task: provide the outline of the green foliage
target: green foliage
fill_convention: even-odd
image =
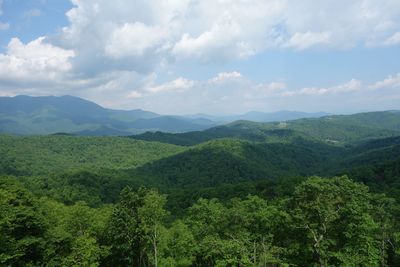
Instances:
[[[10,265],[14,266],[33,265],[39,264],[43,258],[43,250],[45,241],[44,236],[46,229],[46,225],[43,217],[40,213],[38,203],[34,196],[19,184],[10,178],[0,178],[0,265]]]
[[[313,262],[317,266],[344,265],[353,266],[375,266],[379,265],[379,244],[374,236],[379,226],[373,219],[372,212],[371,197],[366,186],[354,183],[346,177],[338,177],[327,180],[316,177],[312,177],[300,185],[296,190],[292,199],[290,206],[295,225],[299,230],[300,240],[305,240],[299,244],[304,250],[304,257],[298,259],[304,262]]]
[[[181,267],[191,266],[195,259],[194,255],[196,247],[195,240],[191,230],[185,223],[180,220],[175,220],[172,224],[168,229],[164,230],[164,235],[162,247],[162,257],[160,260],[160,266]]]
[[[49,199],[38,199],[12,178],[0,178],[0,185],[0,264],[8,266],[39,266],[45,263],[51,266],[98,266],[101,258],[108,254],[107,248],[99,244],[99,240],[104,231],[106,220],[110,216],[109,208],[105,207],[97,209],[91,209],[84,203],[77,203],[72,206],[66,206]]]
[[[311,177],[297,185],[294,190],[270,200],[250,195],[242,199],[235,198],[222,202],[217,199],[200,199],[185,211],[180,219],[173,219],[165,209],[166,197],[154,190],[125,188],[121,193],[119,201],[115,205],[91,208],[81,201],[69,207],[48,198],[38,199],[11,177],[1,179],[0,218],[1,243],[0,258],[2,264],[15,266],[28,265],[75,266],[277,266],[397,266],[400,259],[398,250],[399,234],[399,205],[392,199],[385,196],[370,193],[365,185],[353,182],[346,177],[323,178]]]
[[[192,187],[196,188],[217,186],[222,184],[243,182],[251,180],[270,179],[275,179],[283,177],[304,176],[322,172],[330,160],[329,158],[336,158],[343,149],[320,143],[314,143],[299,139],[290,144],[278,143],[253,143],[245,141],[229,139],[220,139],[198,145],[178,154],[142,166],[132,171],[132,176],[145,178],[154,185],[164,185],[169,188],[174,187],[181,187],[185,188]]]
[[[87,235],[82,235],[73,240],[71,247],[71,252],[69,255],[62,259],[61,264],[63,266],[87,266],[92,267],[99,266],[99,261],[102,254],[102,250],[98,245],[96,239]]]
[[[286,214],[258,197],[250,197],[242,201],[234,199],[227,207],[215,199],[209,200],[201,199],[188,210],[187,222],[194,234],[197,246],[196,253],[196,261],[198,265],[225,266],[262,266],[274,264],[284,264],[280,257],[284,250],[272,244],[274,240],[274,234],[279,232],[278,228],[287,218]]]
[[[389,112],[350,116],[329,116],[324,118],[265,124],[238,122],[204,131],[178,135],[155,134],[181,145],[188,145],[208,141],[187,147],[121,138],[58,136],[24,137],[0,136],[0,265],[13,266],[226,266],[400,266],[400,149],[400,137],[364,141],[371,138],[390,135],[397,131],[397,117]],[[331,178],[307,177],[313,175],[333,176],[347,174]],[[370,126],[365,125],[368,118],[372,118]]]
[[[51,173],[61,173],[66,171],[81,170],[120,169],[134,168],[155,160],[181,152],[183,148],[173,145],[150,142],[138,141],[126,138],[116,137],[88,137],[66,136],[59,135],[55,136],[42,136],[20,137],[0,135],[0,170],[3,174],[16,175],[43,175]]]
[[[158,262],[158,248],[160,240],[160,228],[167,213],[163,208],[165,204],[166,200],[165,196],[161,195],[154,191],[141,188],[137,192],[133,191],[128,187],[121,192],[120,201],[115,207],[107,227],[107,232],[106,236],[110,249],[109,263],[115,266],[146,266],[150,263],[156,267]]]

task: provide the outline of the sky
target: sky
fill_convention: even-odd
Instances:
[[[293,110],[309,112],[352,113],[366,111],[400,109],[400,0],[151,0],[0,0],[0,96],[31,95],[73,95],[93,101],[105,107],[117,109],[143,109],[165,114],[236,114],[251,111],[272,112],[282,110]]]

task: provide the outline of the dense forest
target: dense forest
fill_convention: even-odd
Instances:
[[[305,119],[276,123],[259,123],[240,121],[202,131],[175,134],[156,132],[127,137],[88,137],[59,134],[43,136],[0,136],[0,266],[11,266],[400,266],[400,112],[378,112],[343,116],[329,116],[318,119]]]

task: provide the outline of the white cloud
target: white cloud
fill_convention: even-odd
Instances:
[[[393,88],[400,88],[400,73],[395,74],[397,75],[390,75],[385,79],[381,81],[379,81],[373,84],[369,85],[369,88],[374,90],[378,89]]]
[[[195,81],[186,79],[181,77],[178,78],[170,82],[165,83],[161,85],[155,86],[151,86],[145,89],[147,91],[151,93],[172,92],[180,92],[185,91],[193,87],[196,83]]]
[[[24,45],[18,38],[12,38],[7,47],[7,54],[0,54],[0,80],[5,81],[23,82],[32,81],[44,81],[60,79],[63,74],[71,69],[70,59],[74,57],[74,52],[69,50],[65,50],[47,43],[45,37],[39,37],[39,38]]]
[[[146,50],[153,48],[161,44],[166,37],[166,33],[164,31],[161,27],[154,27],[148,26],[140,22],[133,23],[124,23],[120,28],[115,29],[109,41],[105,44],[105,48],[106,54],[112,57],[120,58],[128,56],[142,56]]]
[[[216,76],[209,80],[209,83],[213,83],[215,84],[222,83],[228,81],[237,80],[243,78],[242,74],[236,71],[232,71],[234,72],[222,72],[217,74]]]
[[[329,45],[331,42],[331,33],[329,32],[312,32],[308,31],[304,33],[302,33],[296,32],[288,41],[284,46],[288,47],[292,47],[300,50],[309,48],[314,46],[321,45]]]
[[[321,33],[330,33],[330,41],[325,44],[331,47],[347,48],[359,45],[368,45],[372,44],[379,45],[384,45],[385,40],[400,28],[400,22],[399,18],[400,12],[400,1],[394,0],[387,0],[383,1],[375,0],[335,1],[331,0],[323,1],[303,0],[305,1],[292,1],[285,11],[286,22],[285,23],[285,30],[289,33],[293,34],[297,32],[302,33],[306,32]]]
[[[249,57],[267,49],[284,47],[288,49],[303,50],[315,47],[345,48],[357,45],[398,45],[400,22],[400,1],[394,0],[379,1],[375,0],[359,0],[343,3],[331,0],[316,2],[312,0],[296,1],[279,0],[217,1],[208,0],[154,1],[137,0],[133,1],[121,0],[110,1],[106,0],[93,0],[89,1],[71,0],[74,6],[67,14],[70,23],[60,34],[56,44],[76,52],[76,56],[72,62],[74,71],[89,76],[104,72],[118,70],[145,73],[153,72],[163,64],[180,64],[181,60],[191,60],[202,63],[221,62]]]
[[[225,59],[226,58],[239,56],[240,57],[253,54],[251,48],[246,48],[245,42],[241,40],[242,30],[240,25],[229,16],[224,17],[226,18],[221,18],[221,20],[216,22],[210,29],[205,31],[198,36],[194,37],[187,33],[183,34],[182,38],[174,45],[172,52],[178,57],[191,58],[198,58],[204,61],[212,61],[215,56]]]
[[[10,24],[8,23],[4,23],[0,22],[0,30],[8,30],[10,26]]]

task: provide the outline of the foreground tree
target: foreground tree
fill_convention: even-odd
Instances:
[[[110,255],[108,259],[109,264],[116,266],[147,266],[151,265],[158,266],[158,246],[161,238],[159,234],[162,222],[167,214],[163,207],[166,201],[166,197],[157,193],[156,191],[148,190],[141,188],[136,192],[129,188],[125,188],[121,193],[120,201],[116,204],[107,228],[107,239],[110,246]]]
[[[371,197],[366,186],[353,182],[345,176],[326,179],[315,177],[310,178],[297,187],[290,204],[291,213],[293,217],[294,225],[297,229],[296,242],[300,242],[299,247],[297,265],[308,265],[312,263],[316,266],[379,266],[380,258],[379,243],[375,236],[378,226],[371,215],[372,210]]]
[[[43,216],[41,215],[38,203],[34,196],[13,179],[9,178],[0,178],[0,266],[17,266],[38,265],[42,262],[45,242],[44,238],[45,232],[47,228]]]

